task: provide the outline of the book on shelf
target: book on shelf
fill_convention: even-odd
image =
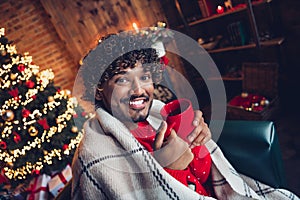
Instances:
[[[212,1],[208,0],[198,0],[198,4],[203,18],[211,16],[214,14],[215,14],[215,8],[216,6]]]
[[[248,39],[246,31],[244,26],[242,22],[241,21],[237,21],[232,23],[227,26],[227,30],[231,44],[234,46],[246,45],[248,41]]]

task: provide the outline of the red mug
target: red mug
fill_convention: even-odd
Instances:
[[[163,106],[163,107],[160,112],[161,116],[166,121],[168,125],[166,133],[165,132],[165,137],[169,137],[171,129],[174,129],[179,137],[180,137],[184,140],[189,143],[187,137],[193,130],[195,128],[193,124],[194,116],[194,112],[191,101],[187,99],[183,98],[182,98],[170,102]]]

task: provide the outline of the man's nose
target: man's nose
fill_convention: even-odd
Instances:
[[[138,78],[135,78],[132,83],[131,92],[133,94],[142,94],[144,90],[143,91],[143,86],[141,82],[140,82]]]

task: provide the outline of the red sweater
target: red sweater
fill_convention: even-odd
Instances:
[[[194,154],[194,158],[187,168],[183,170],[175,170],[167,168],[164,168],[167,172],[179,181],[185,185],[189,187],[200,194],[207,196],[211,196],[211,190],[209,186],[208,181],[209,176],[211,167],[211,158],[209,152],[205,146],[197,146],[192,149],[192,153]],[[146,121],[144,122],[139,122],[137,129],[130,131],[134,136],[149,152],[153,152],[153,146],[156,134],[156,132],[150,124]]]

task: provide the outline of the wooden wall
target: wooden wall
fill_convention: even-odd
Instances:
[[[76,61],[80,60],[91,48],[96,45],[97,39],[110,33],[115,33],[121,31],[133,29],[132,24],[134,22],[138,24],[138,27],[145,27],[153,25],[158,21],[165,20],[164,14],[161,9],[159,1],[151,0],[117,0],[101,1],[89,0],[85,1],[75,0],[66,0],[62,1],[56,0],[41,0],[41,2],[46,11],[49,15],[52,23],[60,37],[67,47]]]

